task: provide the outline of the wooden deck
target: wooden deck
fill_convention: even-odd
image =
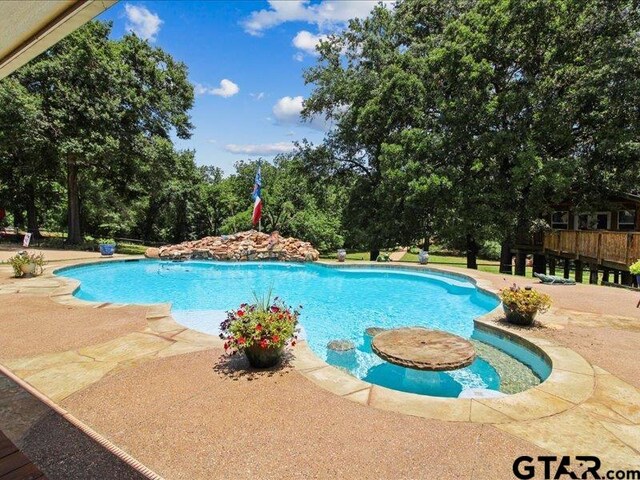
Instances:
[[[47,480],[42,472],[0,431],[0,480]]]
[[[640,258],[640,232],[587,231],[554,231],[544,235],[544,253],[589,262],[625,271],[628,270],[628,266]]]

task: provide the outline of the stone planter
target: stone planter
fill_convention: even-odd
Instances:
[[[284,347],[276,348],[271,347],[263,348],[258,345],[253,345],[245,349],[244,352],[251,366],[258,369],[269,368],[278,364],[281,360]]]
[[[337,251],[337,258],[338,262],[344,262],[346,258],[346,250],[342,249],[341,249]]]
[[[524,314],[508,307],[507,305],[503,304],[503,308],[507,321],[517,325],[528,326],[532,325],[536,316],[537,311],[532,314]]]
[[[423,250],[420,250],[418,256],[418,260],[420,264],[424,265],[428,264],[429,258],[429,253]]]
[[[100,244],[100,252],[102,256],[112,256],[115,252],[116,245],[114,244]]]
[[[636,275],[636,283],[638,288],[640,288],[640,274],[638,275]]]

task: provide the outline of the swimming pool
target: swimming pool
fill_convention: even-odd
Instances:
[[[550,370],[544,360],[525,347],[486,331],[475,330],[473,319],[494,309],[499,303],[496,298],[479,290],[470,281],[458,276],[408,269],[331,267],[319,264],[297,264],[266,262],[249,262],[235,263],[204,261],[192,261],[177,263],[153,260],[102,263],[58,269],[55,274],[79,280],[81,285],[74,295],[83,300],[118,303],[172,303],[172,314],[179,323],[199,331],[216,335],[226,311],[270,290],[293,306],[304,305],[300,321],[304,336],[313,352],[324,360],[365,381],[403,391],[437,396],[456,397],[473,389],[486,389],[498,392],[512,393],[532,386],[548,376]],[[472,340],[479,355],[469,367],[445,372],[424,372],[391,365],[371,352],[371,337],[365,332],[368,327],[395,328],[401,326],[418,326],[444,330]],[[331,340],[349,340],[356,347],[346,352],[337,352],[326,348]]]

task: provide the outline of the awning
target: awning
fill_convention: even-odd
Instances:
[[[114,4],[118,0],[57,0],[39,1],[25,0],[21,1],[11,0],[0,0],[0,79],[5,77]]]

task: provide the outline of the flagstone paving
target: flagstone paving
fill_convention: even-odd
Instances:
[[[637,294],[619,289],[581,285],[574,287],[539,287],[552,295],[555,307],[532,330],[505,325],[496,314],[483,319],[484,324],[520,334],[546,352],[555,364],[551,378],[531,390],[496,399],[440,399],[396,392],[355,379],[318,359],[303,343],[295,349],[292,367],[258,375],[244,373],[242,363],[220,363],[221,340],[184,328],[172,319],[169,305],[129,306],[83,302],[72,297],[75,285],[51,274],[50,267],[42,277],[7,281],[11,269],[0,264],[0,302],[7,307],[0,319],[0,363],[148,466],[169,478],[208,478],[212,476],[267,477],[358,477],[365,468],[383,478],[429,477],[424,472],[443,472],[438,478],[512,478],[511,463],[520,454],[598,455],[608,468],[638,468],[640,460],[640,379],[637,347],[640,336],[640,310],[634,310]],[[479,286],[494,291],[515,279],[474,271]],[[241,466],[229,464],[230,450],[244,459]],[[531,280],[517,278],[519,284],[532,284]]]

